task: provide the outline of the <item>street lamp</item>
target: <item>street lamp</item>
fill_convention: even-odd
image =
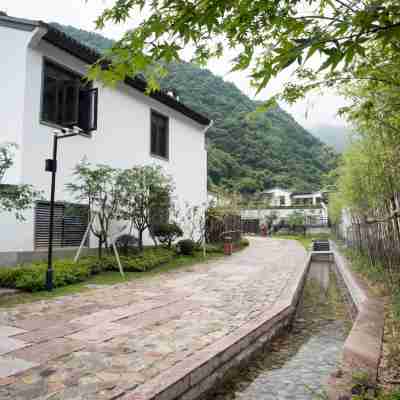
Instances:
[[[62,129],[53,131],[53,155],[52,159],[46,159],[45,165],[45,169],[47,172],[51,172],[52,176],[51,183],[50,214],[49,221],[49,232],[48,255],[48,266],[46,274],[46,289],[51,292],[53,288],[53,266],[52,268],[53,260],[53,244],[54,222],[55,191],[56,176],[57,168],[57,163],[58,141],[63,139],[80,135],[81,136],[87,136],[79,127],[74,126],[72,129],[62,128]]]

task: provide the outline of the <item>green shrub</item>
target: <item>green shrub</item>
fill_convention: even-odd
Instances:
[[[177,249],[179,254],[188,255],[193,255],[195,250],[196,246],[195,242],[189,239],[184,239],[186,240],[182,240],[177,243]]]
[[[0,269],[0,286],[2,287],[15,288],[33,292],[43,290],[45,289],[45,282],[47,267],[47,263],[43,262],[12,268],[4,268]],[[54,262],[53,269],[54,273],[53,278],[54,287],[59,287],[75,283],[83,282],[89,278],[92,273],[91,264],[90,260],[87,259],[75,264],[72,260],[59,260]]]
[[[248,239],[244,238],[243,237],[240,241],[240,247],[246,247],[250,245],[250,243]]]
[[[16,268],[0,268],[0,287],[15,288],[16,288],[16,281],[18,277],[22,272],[22,268],[14,267]]]
[[[92,275],[107,271],[119,271],[118,265],[114,255],[107,255],[99,259],[92,257],[84,257],[77,263],[70,259],[58,260],[54,262],[53,271],[53,282],[55,288],[86,281]],[[47,267],[47,262],[38,262],[29,265],[25,265],[12,268],[0,268],[0,287],[15,288],[32,292],[45,290],[45,283]],[[170,262],[175,256],[173,251],[163,248],[150,249],[146,249],[140,254],[133,256],[122,256],[120,257],[123,268],[126,272],[135,271],[146,271],[157,267],[163,264]]]
[[[164,223],[166,224],[161,224],[155,227],[153,232],[155,237],[163,244],[170,248],[172,244],[178,237],[182,237],[183,233],[182,229],[175,223]]]
[[[218,254],[222,254],[224,253],[223,246],[222,244],[207,244],[206,247],[206,252],[210,254],[214,254],[212,253]]]

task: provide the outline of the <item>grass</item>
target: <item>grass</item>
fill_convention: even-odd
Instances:
[[[0,298],[0,308],[8,308],[16,305],[54,298],[83,292],[93,290],[88,288],[87,285],[112,285],[127,282],[138,279],[143,279],[176,270],[177,269],[190,266],[201,263],[206,263],[224,256],[220,254],[207,254],[204,259],[202,252],[197,252],[192,256],[180,256],[165,264],[148,271],[142,272],[125,272],[125,277],[122,277],[119,272],[115,271],[102,273],[93,276],[84,282],[56,288],[51,292],[43,291],[30,293],[28,292],[23,292],[2,298]]]
[[[400,298],[400,292],[399,288],[400,278],[400,273],[396,271],[389,272],[387,267],[380,263],[373,264],[366,255],[363,255],[356,251],[344,247],[341,242],[337,242],[340,250],[348,259],[350,268],[357,274],[361,276],[368,285],[370,290],[378,297],[385,301],[385,319],[384,338],[381,364],[380,369],[381,392],[376,399],[383,400],[400,400]],[[360,396],[356,399],[365,400],[368,398]]]
[[[295,240],[302,244],[307,251],[311,251],[312,247],[312,244],[313,240],[325,240],[330,238],[330,235],[326,234],[312,235],[307,235],[305,236],[301,234],[295,235],[296,234],[285,235],[281,234],[277,234],[270,237],[273,237],[271,238],[280,239]]]

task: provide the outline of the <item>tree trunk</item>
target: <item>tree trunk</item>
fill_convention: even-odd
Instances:
[[[99,238],[98,241],[98,258],[101,259],[102,257],[102,250],[103,242],[102,238]]]
[[[138,239],[139,251],[142,252],[143,250],[143,230],[139,230],[138,233]]]

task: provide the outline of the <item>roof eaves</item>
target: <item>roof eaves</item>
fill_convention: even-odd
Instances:
[[[62,31],[40,20],[39,25],[47,29],[47,32],[44,36],[44,40],[50,43],[89,64],[92,64],[99,60],[102,56],[101,54],[71,37]],[[199,113],[191,109],[166,93],[161,91],[150,92],[150,97],[177,111],[200,124],[205,126],[210,124],[210,119]],[[146,81],[138,77],[128,78],[124,81],[127,85],[143,93],[145,93],[147,86]]]
[[[39,26],[39,23],[36,21],[26,19],[11,17],[3,13],[1,14],[0,15],[0,26],[3,26],[29,32],[34,30],[35,28]]]

